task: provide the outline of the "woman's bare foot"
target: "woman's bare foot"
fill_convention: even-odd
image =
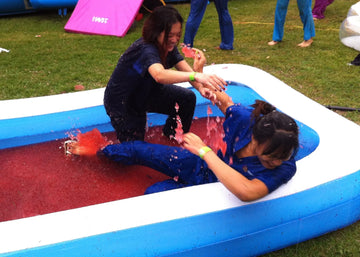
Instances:
[[[267,45],[271,46],[275,45],[279,43],[279,41],[275,41],[273,40],[267,43],[269,44]]]
[[[298,46],[303,48],[308,47],[313,43],[313,39],[308,39],[310,40],[304,40],[302,43],[298,44]]]

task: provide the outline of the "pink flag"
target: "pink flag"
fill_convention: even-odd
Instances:
[[[142,4],[143,0],[79,0],[70,18],[65,26],[65,30],[69,32],[89,34],[110,35],[122,37],[125,36],[128,30],[132,24]]]

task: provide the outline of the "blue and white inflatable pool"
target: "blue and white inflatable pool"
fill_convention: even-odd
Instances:
[[[307,240],[352,224],[360,219],[360,163],[358,159],[358,147],[360,143],[360,126],[331,111],[301,94],[266,72],[253,67],[235,64],[223,64],[206,67],[206,71],[215,73],[227,80],[233,82],[229,93],[235,101],[244,99],[244,91],[236,89],[236,85],[245,85],[255,97],[260,96],[314,131],[313,135],[314,143],[310,153],[297,162],[298,171],[291,181],[266,197],[250,203],[241,202],[220,183],[216,183],[185,188],[48,214],[4,222],[0,222],[0,256],[256,256]],[[86,91],[45,97],[0,101],[0,109],[8,111],[0,113],[0,145],[2,149],[67,137],[65,132],[75,128],[99,128],[103,133],[112,130],[102,105],[103,89]],[[200,97],[195,116],[205,116],[208,103]],[[150,118],[153,125],[159,125],[164,119],[154,114]],[[213,115],[221,115],[215,111]]]

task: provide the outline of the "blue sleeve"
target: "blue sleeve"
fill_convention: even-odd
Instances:
[[[226,110],[226,117],[223,126],[225,135],[224,140],[227,145],[227,153],[230,157],[237,151],[242,148],[246,145],[251,141],[252,129],[251,115],[252,109],[249,108],[240,104],[235,105],[231,106]]]
[[[282,185],[286,183],[295,175],[296,171],[296,164],[294,158],[291,158],[290,160],[283,162],[281,166],[279,166],[274,169],[266,169],[262,172],[255,175],[255,178],[261,180],[267,187],[270,193],[272,192]]]

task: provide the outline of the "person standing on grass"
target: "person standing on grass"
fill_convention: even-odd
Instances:
[[[170,137],[175,135],[176,124],[176,115],[179,115],[185,133],[189,131],[195,109],[196,99],[194,92],[186,88],[174,85],[174,83],[189,82],[205,97],[211,90],[223,90],[227,84],[223,79],[214,74],[201,73],[206,60],[203,53],[196,49],[197,53],[194,62],[193,68],[187,63],[179,52],[177,46],[181,36],[183,19],[177,10],[169,5],[155,8],[143,25],[142,38],[135,41],[120,58],[105,90],[104,99],[104,105],[120,142],[136,140],[144,140],[147,116],[147,112],[154,112],[168,115],[163,131],[164,135]],[[177,103],[179,107],[178,114],[175,109]]]
[[[315,2],[314,6],[312,10],[313,19],[316,20],[323,19],[325,17],[324,14],[327,7],[329,5],[335,1],[333,0],[315,0]]]
[[[216,97],[216,104],[225,115],[225,120],[223,124],[225,135],[224,140],[227,146],[224,154],[220,149],[216,154],[198,136],[189,132],[183,136],[183,147],[154,144],[141,141],[126,142],[107,146],[101,151],[108,159],[127,165],[141,165],[146,166],[168,175],[171,179],[156,183],[146,190],[146,194],[196,185],[220,181],[226,188],[242,201],[252,201],[263,197],[275,190],[283,184],[288,182],[294,175],[296,170],[295,156],[299,147],[299,129],[294,119],[276,110],[275,107],[266,102],[258,100],[251,106],[245,106],[241,104],[234,104],[230,97],[223,91],[214,93]],[[72,148],[74,153],[80,154],[76,149],[76,145]]]
[[[297,0],[297,4],[299,11],[301,20],[303,24],[303,29],[304,33],[303,37],[303,41],[297,45],[300,47],[309,47],[313,42],[313,37],[315,37],[315,28],[311,10],[312,4],[312,0]],[[284,26],[287,13],[288,6],[289,4],[289,0],[277,0],[275,12],[275,21],[272,39],[272,41],[268,42],[268,45],[272,46],[277,44],[282,41],[284,34]]]
[[[233,50],[234,33],[232,20],[230,14],[228,10],[228,0],[214,0],[215,5],[218,15],[221,37],[221,42],[217,49],[226,50]],[[207,6],[209,2],[208,0],[191,0],[191,7],[189,15],[186,24],[184,39],[184,44],[189,47],[193,47],[194,39],[202,20]]]

